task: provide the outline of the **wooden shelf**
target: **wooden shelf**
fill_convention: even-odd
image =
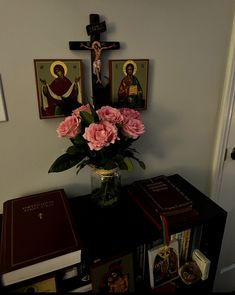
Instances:
[[[126,191],[127,187],[124,187],[122,197],[119,205],[111,209],[98,209],[92,203],[89,195],[82,196],[69,199],[71,206],[79,232],[84,243],[84,256],[91,262],[97,259],[104,259],[127,250],[133,251],[138,245],[152,241],[162,237],[162,232],[156,229],[144,216],[127,195]],[[200,243],[200,250],[211,260],[211,264],[209,278],[203,282],[192,285],[189,287],[183,284],[180,284],[183,289],[191,288],[202,289],[206,291],[211,291],[213,287],[221,246],[227,214],[223,209],[179,175],[176,174],[169,177],[173,182],[179,186],[181,190],[187,194],[193,200],[193,207],[198,211],[199,215],[195,220],[191,220],[187,222],[176,224],[169,229],[171,234],[190,228],[202,226],[202,231]]]
[[[123,190],[120,202],[115,208],[109,209],[99,209],[92,203],[90,195],[85,195],[74,198],[69,198],[69,202],[75,221],[75,223],[80,234],[82,242],[82,259],[89,267],[96,259],[104,260],[124,252],[131,251],[135,251],[138,246],[162,238],[162,231],[157,230],[154,226],[144,215],[141,211],[127,194],[127,187],[123,187]],[[213,288],[222,241],[227,216],[227,212],[183,178],[180,175],[176,174],[169,177],[180,189],[192,199],[193,203],[193,207],[199,212],[198,218],[174,224],[169,229],[170,235],[191,228],[193,234],[198,228],[202,230],[197,246],[207,257],[211,262],[210,270],[208,279],[204,281],[200,281],[192,285],[185,285],[180,278],[173,282],[160,288],[150,289],[150,285],[148,280],[136,284],[136,291],[144,294],[147,292],[155,293],[162,292],[180,292],[183,290],[187,292],[197,291],[211,292]],[[191,248],[195,246],[191,243]],[[193,249],[188,252],[191,253]]]

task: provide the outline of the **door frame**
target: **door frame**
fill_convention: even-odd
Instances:
[[[217,129],[215,145],[212,162],[212,170],[210,188],[210,195],[213,200],[217,202],[220,201],[220,192],[223,174],[224,163],[226,156],[227,145],[228,141],[232,118],[233,109],[235,97],[235,16],[233,20],[229,49],[226,68],[221,103],[219,112],[219,116]]]

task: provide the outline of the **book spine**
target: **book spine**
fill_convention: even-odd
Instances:
[[[8,267],[7,262],[10,259],[9,254],[10,252],[7,251],[7,242],[12,240],[11,239],[10,231],[7,231],[7,226],[8,222],[10,225],[12,218],[11,219],[12,208],[12,202],[13,201],[9,200],[3,203],[3,210],[4,214],[2,216],[2,231],[1,240],[0,259],[0,273],[2,274],[6,271]]]
[[[184,231],[184,237],[183,252],[183,260],[185,263],[188,259],[189,248],[190,240],[191,233],[191,229],[188,229]]]
[[[146,208],[146,204],[140,200],[140,198],[138,194],[134,194],[132,191],[128,191],[128,194],[137,206],[142,210],[145,215],[154,226],[160,231],[162,228],[162,227],[159,215],[153,208],[150,209],[152,209],[151,213],[149,208]]]
[[[201,237],[202,237],[203,225],[197,225],[199,226],[195,226],[192,230],[192,237],[191,246],[191,250],[189,254],[190,258],[192,257],[193,250],[196,249],[200,249]]]

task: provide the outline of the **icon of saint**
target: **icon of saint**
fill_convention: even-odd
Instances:
[[[140,108],[144,107],[143,91],[139,81],[137,77],[136,76],[137,68],[137,64],[132,60],[128,60],[124,63],[123,68],[124,77],[121,81],[118,91],[118,102],[120,106],[125,107],[136,108]]]
[[[82,101],[81,96],[80,81],[80,77],[75,77],[73,82],[66,76],[68,71],[67,67],[65,63],[61,61],[54,61],[50,66],[50,71],[51,75],[55,78],[49,85],[46,80],[40,78],[41,84],[42,106],[42,112],[43,116],[71,115],[72,110],[76,109],[77,107],[81,105]]]

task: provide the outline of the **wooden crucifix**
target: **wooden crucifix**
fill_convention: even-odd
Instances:
[[[87,32],[90,37],[90,41],[70,41],[69,46],[70,50],[90,50],[91,52],[92,81],[93,101],[95,109],[99,109],[101,106],[110,104],[110,100],[109,97],[110,93],[109,88],[109,82],[105,86],[101,78],[102,61],[101,57],[104,50],[117,49],[121,48],[119,42],[112,42],[100,41],[100,33],[106,31],[106,26],[105,21],[100,23],[99,16],[98,14],[90,14],[90,25],[87,25],[86,28]]]

